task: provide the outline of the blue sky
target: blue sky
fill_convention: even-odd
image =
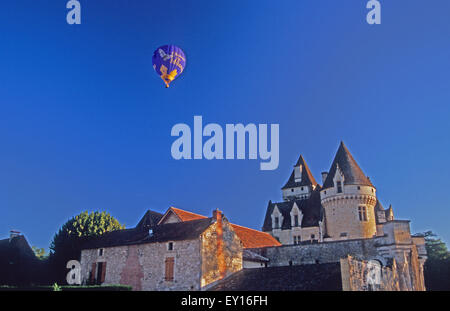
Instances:
[[[365,23],[366,1],[252,1],[168,1],[82,0],[82,25],[66,24],[66,0],[2,1],[0,13],[0,237],[7,237],[10,229],[23,231],[31,245],[47,248],[54,234],[65,221],[84,210],[106,210],[128,227],[133,227],[148,208],[163,212],[171,205],[209,216],[215,208],[220,208],[233,223],[261,229],[267,202],[281,200],[281,188],[288,178],[299,154],[303,154],[318,181],[321,171],[327,171],[342,139],[377,188],[379,198],[386,208],[392,203],[397,219],[412,219],[412,232],[432,229],[449,242],[450,195],[449,134],[450,130],[450,44],[449,1],[382,1],[382,25],[372,26]],[[259,171],[259,160],[173,160],[170,153],[172,125],[179,123],[193,124],[193,115],[202,115],[205,123],[280,123],[280,165],[276,171]],[[187,68],[168,90],[152,69],[151,57],[154,50],[163,44],[177,44],[187,54]]]

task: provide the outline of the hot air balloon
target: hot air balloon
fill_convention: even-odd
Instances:
[[[182,73],[185,67],[186,63],[186,58],[184,52],[178,47],[174,45],[165,45],[160,47],[154,52],[152,60],[153,64],[153,67],[158,75],[162,78],[167,88],[169,87],[170,83]]]

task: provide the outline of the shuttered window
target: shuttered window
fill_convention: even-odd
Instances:
[[[174,277],[174,258],[172,257],[167,257],[165,261],[165,280],[168,281],[173,281]]]

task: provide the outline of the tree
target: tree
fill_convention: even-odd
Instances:
[[[33,246],[32,249],[34,252],[36,257],[40,260],[45,260],[47,257],[46,253],[44,248],[39,248],[35,246]]]
[[[51,252],[49,262],[53,275],[52,279],[61,283],[65,281],[66,263],[71,259],[80,260],[81,251],[83,244],[94,238],[102,235],[108,232],[126,228],[108,213],[104,212],[93,212],[89,213],[85,211],[67,221],[59,230],[54,237],[50,247]]]
[[[424,274],[426,286],[428,290],[450,290],[450,254],[445,243],[434,233],[431,231],[424,232],[427,254],[428,258],[424,266]]]

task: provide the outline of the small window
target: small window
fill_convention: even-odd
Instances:
[[[304,187],[301,187],[301,191],[305,190],[304,189]]]
[[[291,189],[291,192],[294,192],[294,189]]]
[[[362,188],[359,186],[356,188],[359,190]]]
[[[167,249],[168,251],[172,251],[173,249],[173,242],[169,242],[168,244],[167,242]]]
[[[311,234],[311,239],[315,239],[315,235],[313,234]]]
[[[294,215],[294,226],[297,227],[299,226],[299,222],[298,215]]]
[[[339,181],[337,183],[337,193],[342,193],[342,183],[343,182]]]
[[[298,244],[297,243],[297,236],[292,237],[294,238],[294,245]]]
[[[367,209],[366,206],[359,206],[358,208],[358,212],[359,220],[362,221],[368,221]]]
[[[173,281],[174,279],[174,258],[172,257],[167,257],[165,261],[165,280],[168,281]]]
[[[326,191],[324,191],[325,196],[326,195]]]
[[[279,217],[275,217],[274,220],[274,228],[277,229],[279,228]]]
[[[99,257],[103,256],[104,252],[104,249],[102,248],[101,247],[98,251],[98,256],[101,256]]]
[[[344,232],[340,234],[340,237],[347,237],[347,233],[345,232]]]

